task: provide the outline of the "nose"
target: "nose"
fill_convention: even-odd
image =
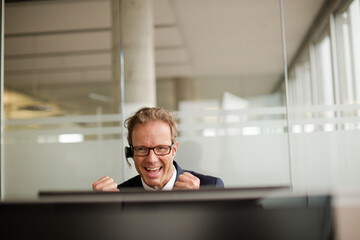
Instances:
[[[154,149],[150,149],[149,153],[146,159],[147,159],[148,162],[156,162],[157,160],[157,156],[154,152]]]

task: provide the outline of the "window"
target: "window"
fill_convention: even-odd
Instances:
[[[360,103],[360,43],[360,9],[359,0],[354,0],[347,8],[337,14],[336,15],[336,20],[337,52],[339,72],[340,86],[341,93],[340,100],[342,104],[349,104]]]

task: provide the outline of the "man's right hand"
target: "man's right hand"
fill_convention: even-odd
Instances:
[[[114,180],[108,176],[107,176],[100,178],[100,179],[92,184],[92,187],[94,191],[114,192],[120,191],[117,188],[117,186],[118,184],[114,182]]]

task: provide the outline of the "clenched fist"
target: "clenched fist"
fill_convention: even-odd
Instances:
[[[92,184],[92,187],[94,191],[112,192],[116,192],[120,190],[117,189],[117,186],[118,184],[114,182],[114,180],[108,176],[107,176],[100,178],[100,179]]]
[[[195,176],[187,172],[184,172],[184,173],[178,176],[178,181],[175,182],[174,189],[177,190],[198,190],[200,187],[200,179]]]

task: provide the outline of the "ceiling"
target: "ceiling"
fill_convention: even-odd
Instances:
[[[58,105],[63,109],[84,109],[98,105],[102,105],[106,111],[109,101],[98,101],[103,96],[110,98],[111,78],[111,19],[109,13],[111,9],[111,1],[48,1],[19,3],[6,0],[5,14],[5,84],[7,88],[35,97],[39,101],[47,101]],[[273,91],[283,74],[283,65],[279,0],[153,0],[154,19],[155,63],[157,80],[177,78],[216,78],[221,79],[234,78],[245,79],[250,92],[254,94]],[[287,58],[291,61],[310,27],[324,0],[286,0],[284,6]],[[92,94],[98,94],[98,99],[91,98]],[[64,6],[70,2],[74,6]],[[69,17],[64,18],[64,11]],[[50,24],[50,19],[55,21]]]
[[[255,76],[265,75],[276,76],[276,81],[280,78],[283,72],[282,44],[279,0],[228,0],[224,1],[212,0],[154,0],[156,68],[157,77],[172,77],[180,75],[201,76],[240,76],[244,75]],[[292,59],[322,4],[323,0],[289,0],[284,2],[284,13],[285,19],[288,59]]]

